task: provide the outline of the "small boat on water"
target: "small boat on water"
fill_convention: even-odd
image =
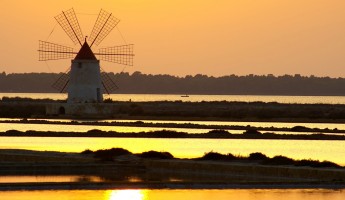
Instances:
[[[185,94],[187,95],[181,95],[181,97],[189,97],[189,95]]]

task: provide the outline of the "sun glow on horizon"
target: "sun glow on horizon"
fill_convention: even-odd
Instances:
[[[143,190],[133,189],[130,189],[126,190],[115,190],[107,191],[106,195],[104,200],[122,200],[126,199],[135,200],[146,200],[146,192]]]

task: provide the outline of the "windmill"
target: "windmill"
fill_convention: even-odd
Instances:
[[[67,91],[68,95],[67,103],[99,103],[103,101],[103,93],[110,93],[117,89],[115,82],[101,69],[99,60],[102,60],[119,64],[133,66],[133,45],[131,44],[103,48],[99,48],[98,52],[94,53],[91,48],[100,44],[103,40],[116,26],[120,21],[111,14],[102,9],[99,14],[89,37],[84,37],[74,10],[72,8],[59,14],[55,18],[58,23],[75,45],[79,44],[82,47],[77,51],[71,47],[40,40],[39,43],[39,61],[55,60],[62,59],[72,59],[70,69],[61,75],[53,85],[54,88],[63,93]]]

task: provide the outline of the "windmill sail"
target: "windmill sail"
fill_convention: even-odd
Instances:
[[[39,41],[39,50],[38,48],[39,56],[39,61],[54,60],[62,59],[66,59],[73,58],[73,57],[76,53],[74,52],[73,48],[57,44],[44,41]]]
[[[103,92],[104,91],[108,94],[109,94],[113,92],[118,89],[118,87],[115,82],[112,78],[112,77],[107,74],[102,68],[101,71],[101,79],[103,88]]]
[[[96,21],[94,26],[88,39],[89,40],[91,45],[89,46],[91,47],[95,44],[97,47],[103,40],[112,30],[119,22],[120,20],[114,17],[112,14],[105,11],[101,9],[101,10]]]
[[[113,46],[115,47],[100,48],[99,51],[100,52],[95,54],[99,57],[99,59],[110,62],[126,65],[131,66],[133,66],[133,60],[134,56],[133,51],[133,44],[128,44],[130,45]]]
[[[52,87],[59,91],[61,93],[66,93],[67,91],[68,85],[70,78],[70,70],[67,70],[67,71],[61,74],[57,80],[53,83]]]
[[[75,44],[79,43],[81,46],[84,39],[80,26],[73,8],[72,9],[65,11],[55,17],[56,20],[70,38],[73,42]]]

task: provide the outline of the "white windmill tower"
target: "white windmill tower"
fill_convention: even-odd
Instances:
[[[116,46],[104,48],[100,48],[97,53],[94,53],[91,48],[94,45],[98,46],[103,40],[116,26],[120,21],[111,14],[111,13],[101,10],[89,37],[84,37],[75,13],[73,9],[64,11],[59,15],[55,17],[56,20],[75,45],[79,43],[81,47],[77,53],[73,48],[45,41],[39,41],[39,60],[42,61],[62,59],[69,59],[74,58],[71,62],[71,69],[61,75],[57,81],[52,86],[61,92],[67,92],[68,96],[67,103],[73,104],[92,103],[103,103],[103,93],[109,93],[117,89],[117,87],[113,80],[105,73],[101,69],[99,60],[107,61],[125,65],[133,65],[133,45],[129,44],[120,46]]]

